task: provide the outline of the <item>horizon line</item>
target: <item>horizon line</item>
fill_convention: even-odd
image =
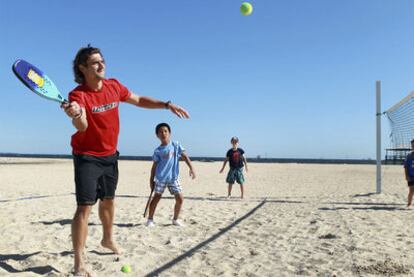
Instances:
[[[348,159],[330,158],[265,158],[259,156],[255,158],[251,157],[247,157],[249,162],[258,163],[306,163],[313,164],[311,163],[328,164],[375,164],[376,160],[370,158],[362,159],[358,159],[352,158]],[[72,159],[72,154],[41,154],[19,153],[6,153],[0,152],[0,157],[19,158],[51,158]],[[195,156],[191,156],[191,160],[195,161],[208,162],[224,161],[224,157]],[[151,161],[153,156],[144,156],[124,155],[120,155],[119,160],[130,160]]]

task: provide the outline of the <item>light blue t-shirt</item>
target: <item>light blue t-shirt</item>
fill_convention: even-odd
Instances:
[[[180,144],[179,142],[171,142],[166,145],[161,145],[154,150],[154,153],[152,158],[154,162],[157,162],[156,170],[155,174],[155,178],[158,182],[165,183],[171,183],[177,180],[179,175],[179,161],[182,154],[185,150]]]

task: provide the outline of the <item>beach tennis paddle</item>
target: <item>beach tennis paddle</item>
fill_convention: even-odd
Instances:
[[[145,218],[147,215],[147,211],[152,197],[154,189],[152,189],[149,197],[147,201],[147,202],[143,216]]]
[[[39,69],[25,60],[19,59],[14,62],[12,69],[17,78],[27,87],[32,91],[38,95],[47,99],[61,103],[69,103],[61,94],[56,86],[50,78]]]

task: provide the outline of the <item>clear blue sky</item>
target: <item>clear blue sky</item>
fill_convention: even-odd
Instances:
[[[121,129],[119,148],[122,155],[151,155],[158,143],[153,126],[164,121],[171,124],[174,138],[185,146],[190,156],[223,156],[230,145],[230,136],[237,135],[248,157],[325,158],[375,158],[375,80],[381,80],[383,87],[382,110],[389,108],[414,89],[414,1],[410,0],[294,0],[253,0],[254,12],[248,18],[239,13],[240,1],[233,0],[117,1],[98,0],[45,1],[0,0],[0,69],[2,106],[0,110],[0,152],[70,154],[70,137],[74,130],[69,120],[56,103],[45,100],[31,93],[12,75],[11,66],[17,58],[23,58],[36,65],[52,78],[65,96],[74,86],[71,64],[78,49],[89,43],[101,49],[107,62],[107,77],[115,77],[136,93],[175,102],[188,109],[191,115],[191,120],[179,120],[164,110],[144,110],[125,104],[121,105]],[[383,148],[389,147],[387,119],[383,118]]]

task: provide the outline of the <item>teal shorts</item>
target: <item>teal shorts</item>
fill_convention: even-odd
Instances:
[[[232,185],[233,184],[236,182],[241,185],[245,182],[243,174],[243,168],[233,168],[235,169],[230,169],[230,171],[228,173],[226,180],[226,182]]]

